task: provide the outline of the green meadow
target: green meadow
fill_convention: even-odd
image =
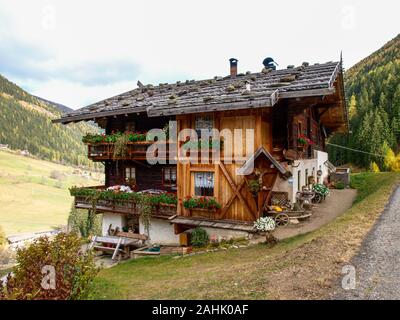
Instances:
[[[82,186],[98,185],[103,183],[101,181],[103,174],[94,172],[89,172],[84,170],[19,155],[17,152],[0,151],[0,224],[6,235],[29,232],[49,230],[66,224],[73,199],[69,194],[68,188],[73,185]]]

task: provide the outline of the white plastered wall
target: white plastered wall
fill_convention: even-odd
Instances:
[[[174,245],[179,245],[179,235],[174,234],[174,228],[172,224],[168,220],[151,218],[151,221],[149,233],[149,243],[155,244]],[[147,234],[147,233],[143,224],[139,219],[139,232],[142,234]]]
[[[328,155],[326,152],[318,151],[314,151],[314,158],[310,159],[298,160],[294,161],[293,165],[288,167],[288,170],[292,173],[292,177],[288,180],[285,180],[280,177],[279,176],[276,182],[273,191],[281,191],[288,192],[289,198],[290,201],[295,202],[296,200],[296,192],[306,185],[306,170],[308,171],[307,175],[310,176],[314,175],[315,181],[321,183],[326,179],[329,173],[327,168],[324,164],[328,159]],[[322,175],[318,180],[317,173],[318,169],[322,171]]]
[[[117,226],[121,232],[122,231],[122,227],[126,224],[125,216],[121,214],[109,213],[103,213],[102,224],[102,235],[105,236],[107,235],[110,224],[112,225],[112,229],[115,229]]]

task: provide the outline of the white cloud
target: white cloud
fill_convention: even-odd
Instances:
[[[0,0],[0,19],[0,42],[7,38],[20,43],[38,47],[45,53],[43,59],[36,58],[38,68],[31,70],[37,77],[12,73],[13,67],[9,64],[6,69],[2,63],[11,59],[0,60],[0,70],[9,70],[4,74],[20,85],[34,89],[35,94],[75,107],[82,106],[108,94],[113,95],[132,88],[138,79],[145,83],[150,82],[155,83],[180,80],[204,78],[228,74],[228,59],[232,57],[239,58],[239,71],[260,71],[261,61],[267,56],[271,56],[283,67],[292,64],[299,65],[302,61],[323,62],[338,59],[342,49],[347,68],[378,48],[397,34],[400,24],[397,14],[400,10],[399,2],[383,0],[378,5],[372,0],[344,0],[328,3],[317,0],[299,1],[229,1],[225,0],[181,1],[177,0],[141,1],[54,1],[48,0],[28,1]],[[18,55],[19,62],[32,60],[30,52],[26,50]]]

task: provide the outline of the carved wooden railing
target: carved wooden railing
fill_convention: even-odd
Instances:
[[[75,196],[74,204],[76,209],[87,209],[89,210],[94,209],[98,213],[109,212],[123,214],[127,214],[140,215],[139,205],[133,200],[112,200],[94,199],[93,197],[83,196]],[[151,215],[155,217],[164,218],[168,218],[176,214],[176,205],[172,204],[161,204],[152,206],[152,211]],[[91,187],[91,188],[102,189],[102,186]]]
[[[114,143],[104,143],[88,144],[88,158],[94,161],[111,160],[149,160],[148,156],[157,158],[158,159],[176,159],[177,157],[186,159],[191,161],[196,158],[198,161],[207,154],[210,162],[215,157],[214,155],[220,151],[211,148],[205,152],[201,150],[192,150],[191,152],[183,149],[179,151],[177,147],[177,142],[171,141],[166,141],[165,151],[161,151],[162,149],[158,148],[154,148],[153,151],[148,153],[148,148],[155,142],[147,141],[142,141],[138,142],[128,142],[123,156],[118,155],[114,155]],[[221,153],[221,158],[223,158],[223,153]]]
[[[88,155],[89,159],[96,161],[105,160],[127,160],[131,159],[136,160],[147,160],[147,149],[155,142],[149,141],[139,141],[137,142],[131,142],[127,143],[125,152],[123,156],[119,155],[114,155],[114,143],[104,143],[88,144]],[[149,155],[152,156],[162,158],[168,158],[171,150],[175,147],[174,142],[166,141],[166,150],[162,154],[160,150],[156,150]]]

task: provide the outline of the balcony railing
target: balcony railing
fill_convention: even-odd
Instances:
[[[215,156],[215,154],[220,150],[210,149],[206,152],[199,150],[192,150],[190,151],[183,149],[178,152],[177,143],[172,141],[166,141],[165,151],[161,151],[160,148],[155,148],[154,152],[148,153],[148,148],[155,142],[149,141],[142,141],[138,142],[128,142],[123,156],[114,154],[115,147],[115,143],[105,143],[88,144],[88,158],[94,161],[111,160],[148,160],[148,157],[154,157],[158,159],[176,159],[177,157],[192,160],[196,159],[199,161],[207,155],[210,162]],[[224,156],[221,153],[221,158]]]
[[[104,143],[88,144],[88,157],[92,160],[96,161],[107,160],[130,160],[128,159],[137,160],[147,160],[147,149],[155,142],[147,141],[140,141],[138,142],[130,142],[126,144],[126,148],[122,155],[115,155],[114,153],[115,147],[114,149],[115,143]],[[161,158],[166,158],[170,155],[170,150],[175,147],[173,142],[166,142],[166,150],[162,155],[160,150],[155,150],[150,156]]]
[[[114,200],[94,199],[93,197],[87,196],[74,196],[75,200],[74,201],[75,208],[80,209],[87,209],[89,210],[94,209],[98,213],[110,212],[113,213],[125,214],[140,215],[139,205],[135,201],[122,199]],[[164,218],[166,219],[176,214],[177,209],[175,204],[166,204],[160,203],[152,206],[152,211],[151,216],[159,218]],[[95,187],[90,187],[97,190],[103,190],[104,186],[99,186]]]

